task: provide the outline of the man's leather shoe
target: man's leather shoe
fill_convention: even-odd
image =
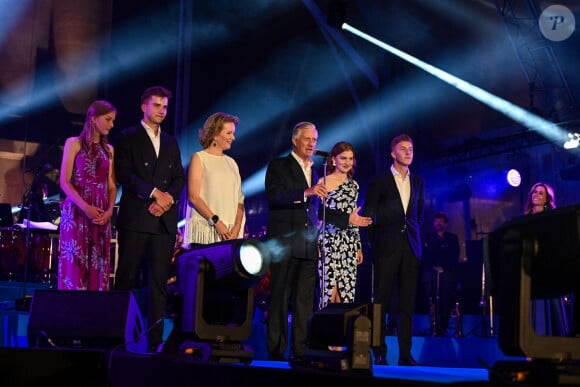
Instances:
[[[418,366],[423,365],[414,360],[412,356],[410,356],[406,358],[399,358],[398,365],[401,366]]]
[[[376,357],[375,358],[375,365],[386,365],[388,364],[385,355],[380,355]]]

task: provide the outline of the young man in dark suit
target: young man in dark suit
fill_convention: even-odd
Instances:
[[[368,188],[362,212],[363,216],[369,216],[375,218],[368,229],[370,242],[372,247],[374,267],[373,275],[374,291],[374,303],[381,304],[381,324],[380,329],[381,345],[375,352],[375,364],[387,364],[386,358],[387,350],[385,339],[385,317],[391,298],[393,285],[398,279],[399,311],[398,342],[399,346],[399,365],[418,365],[411,355],[412,327],[412,319],[422,248],[420,234],[420,226],[423,220],[424,182],[422,178],[409,172],[409,168],[413,159],[413,142],[409,136],[402,134],[391,140],[391,155],[393,162],[390,170],[374,178]]]
[[[314,124],[307,122],[300,122],[293,128],[292,139],[293,149],[290,155],[271,161],[268,166],[265,181],[265,187],[269,208],[269,216],[267,232],[268,245],[274,246],[271,266],[270,291],[270,300],[267,331],[267,348],[270,360],[282,360],[288,343],[288,300],[292,300],[292,323],[291,364],[299,362],[306,348],[307,332],[307,323],[313,312],[313,304],[318,262],[317,237],[318,211],[319,199],[326,196],[326,190],[323,184],[316,184],[318,177],[313,167],[311,158],[316,148],[318,133]]]
[[[178,143],[172,135],[162,131],[160,126],[166,115],[171,92],[163,87],[157,86],[146,89],[141,98],[142,121],[137,125],[123,130],[116,144],[115,161],[116,178],[123,188],[116,225],[118,234],[118,265],[115,277],[115,290],[134,290],[138,285],[139,274],[143,261],[147,258],[148,298],[148,317],[150,329],[148,336],[150,350],[156,352],[162,341],[166,302],[166,283],[170,273],[171,263],[177,231],[178,211],[176,203],[182,192],[185,180]]]

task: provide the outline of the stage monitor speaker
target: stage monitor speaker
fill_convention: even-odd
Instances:
[[[95,349],[112,349],[116,347],[124,347],[128,352],[147,353],[147,340],[142,318],[138,305],[131,292],[66,291],[50,290],[36,290],[33,295],[30,311],[27,333],[29,347],[43,347]]]
[[[303,357],[303,365],[308,367],[321,368],[339,371],[348,371],[372,373],[370,351],[373,340],[372,326],[370,305],[362,303],[331,303],[321,310],[315,313],[310,321],[308,345]]]

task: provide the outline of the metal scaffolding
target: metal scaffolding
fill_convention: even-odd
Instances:
[[[529,84],[530,98],[530,110],[554,122],[565,124],[578,120],[580,116],[577,103],[555,54],[550,41],[543,36],[538,25],[539,16],[538,9],[533,0],[496,0],[496,6],[499,14],[503,21],[522,69]]]

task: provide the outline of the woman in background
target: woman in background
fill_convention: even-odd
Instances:
[[[532,300],[531,311],[531,322],[537,335],[544,336],[565,336],[569,333],[563,296],[558,298],[540,299]],[[550,185],[544,182],[538,182],[532,186],[528,194],[527,200],[525,205],[524,214],[528,215],[540,213],[544,211],[551,210],[556,208],[555,197],[553,189]]]
[[[538,182],[532,186],[528,194],[524,212],[525,215],[533,214],[556,208],[554,192],[551,186],[546,183],[542,182]]]
[[[58,269],[58,290],[92,290],[105,291],[109,290],[110,272],[110,246],[111,232],[110,219],[112,215],[116,197],[116,191],[113,161],[113,148],[108,142],[107,137],[114,124],[117,111],[111,103],[102,100],[93,102],[88,109],[84,126],[79,136],[68,138],[65,143],[61,168],[60,185],[66,197],[62,207],[60,225],[60,251]]]
[[[236,125],[240,122],[238,117],[222,112],[218,112],[211,115],[205,122],[199,133],[199,142],[204,149],[193,154],[190,162],[187,187],[188,199],[184,240],[184,245],[195,244],[208,244],[231,239],[243,238],[245,221],[244,202],[244,196],[241,189],[241,179],[238,166],[233,158],[223,153],[230,149],[235,138]]]

